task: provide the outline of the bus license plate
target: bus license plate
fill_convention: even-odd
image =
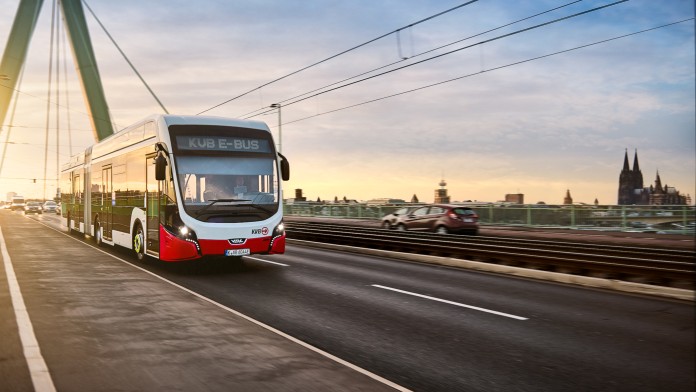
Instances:
[[[241,249],[231,249],[225,250],[225,256],[237,256],[250,255],[250,249],[248,248],[245,248]]]

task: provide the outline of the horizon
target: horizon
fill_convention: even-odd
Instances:
[[[206,115],[241,117],[316,88],[396,61],[402,67],[438,54],[442,57],[306,100],[282,105],[282,153],[288,157],[294,175],[284,185],[284,198],[291,198],[298,187],[313,199],[349,198],[363,200],[385,197],[431,201],[440,179],[446,179],[451,200],[502,200],[506,194],[523,193],[528,203],[562,204],[567,189],[578,203],[611,205],[617,202],[618,182],[625,151],[637,151],[646,184],[651,185],[658,170],[663,183],[694,199],[696,195],[696,105],[694,75],[694,25],[692,21],[577,49],[578,47],[694,17],[693,1],[679,0],[657,4],[648,0],[635,0],[448,55],[444,52],[603,5],[597,1],[582,1],[420,57],[426,51],[565,4],[561,1],[476,2],[362,47],[275,83],[269,82],[354,46],[461,4],[455,1],[428,3],[410,0],[397,3],[361,1],[331,4],[318,1],[263,2],[171,2],[166,6],[127,0],[117,3],[93,0],[88,4],[171,113],[191,114],[206,110]],[[14,191],[28,197],[53,197],[58,166],[95,142],[72,60],[68,54],[62,110],[57,120],[55,98],[46,99],[51,9],[44,5],[30,45],[10,129],[10,113],[0,131],[0,151],[6,151],[0,179],[0,194]],[[84,9],[115,131],[161,110],[125,62],[89,12]],[[19,0],[0,0],[4,12],[0,17],[0,46],[6,43]],[[278,140],[278,113],[274,110],[253,118],[267,123]],[[248,91],[254,92],[217,107],[212,107]],[[66,133],[68,116],[71,122],[71,140]]]

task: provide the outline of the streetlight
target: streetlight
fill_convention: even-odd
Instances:
[[[277,108],[278,110],[278,150],[281,154],[282,152],[282,136],[281,115],[281,104],[279,103],[275,103],[277,104],[273,104],[269,107],[273,108]]]

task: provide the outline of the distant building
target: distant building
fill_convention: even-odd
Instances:
[[[413,203],[419,203],[419,200],[416,194],[415,193],[412,197],[410,202]]]
[[[508,203],[520,204],[524,204],[524,194],[518,193],[516,194],[506,194],[505,197],[505,202]]]
[[[369,206],[378,206],[383,205],[398,204],[402,204],[406,203],[406,201],[402,199],[390,198],[374,198],[376,199],[371,199],[367,201],[366,200],[366,205]]]
[[[448,196],[446,186],[447,184],[443,178],[439,183],[440,189],[436,189],[435,192],[434,203],[447,204],[451,203],[450,202],[450,196]]]
[[[566,205],[571,205],[573,204],[573,200],[570,194],[570,193],[569,189],[568,189],[564,198],[564,200],[563,204]]]
[[[306,201],[306,197],[303,196],[303,190],[301,189],[295,189],[295,201],[301,201],[299,202]]]
[[[639,166],[637,152],[635,152],[634,159],[633,168],[630,169],[627,151],[626,150],[624,161],[623,168],[620,174],[618,194],[618,205],[686,205],[690,203],[691,199],[689,195],[681,195],[677,189],[662,183],[659,172],[656,175],[655,184],[648,187],[643,187],[643,176]]]

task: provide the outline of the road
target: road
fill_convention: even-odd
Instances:
[[[166,265],[153,260],[138,265],[164,278],[409,389],[417,391],[591,391],[694,391],[694,303],[617,293],[477,272],[290,245],[285,256],[246,257],[242,263],[215,262],[200,268],[190,265]],[[56,217],[47,216],[36,218],[51,224]]]

